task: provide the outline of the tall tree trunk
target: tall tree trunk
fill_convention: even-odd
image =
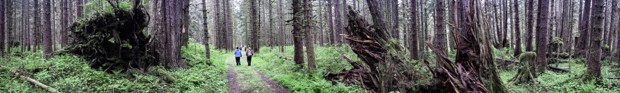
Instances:
[[[206,0],[202,0],[202,5],[203,11],[202,9],[203,15],[203,29],[204,35],[203,40],[205,48],[205,56],[208,60],[209,59],[211,58],[210,54],[212,53],[210,53],[209,38],[210,38],[208,28],[208,16],[207,7],[206,2],[207,4]]]
[[[52,49],[52,42],[53,42],[51,38],[52,29],[51,22],[54,20],[51,20],[51,15],[52,15],[50,10],[50,6],[51,6],[50,0],[43,0],[44,7],[43,8],[44,17],[43,21],[44,27],[43,25],[44,30],[43,34],[44,46],[44,58],[46,59],[50,58],[50,56],[53,50]]]
[[[338,42],[335,40],[340,40],[335,38],[339,37],[339,34],[338,36],[334,29],[334,23],[333,23],[334,21],[333,16],[334,18],[333,11],[333,5],[332,7],[333,3],[334,5],[333,0],[327,0],[328,4],[327,5],[328,18],[329,30],[327,32],[331,33],[329,38],[331,39],[329,40],[331,45],[334,45]]]
[[[303,67],[304,60],[303,53],[303,41],[302,43],[303,32],[301,31],[303,28],[303,13],[302,15],[303,10],[303,6],[301,2],[300,1],[302,0],[294,0],[292,1],[293,13],[293,17],[292,22],[293,28],[293,32],[294,38],[293,36],[294,50],[294,61],[299,67]]]
[[[214,2],[214,9],[213,7],[215,14],[214,12],[214,17],[213,22],[215,30],[215,35],[217,39],[215,39],[215,44],[216,48],[221,49],[223,49],[224,48],[222,42],[223,44],[223,37],[222,39],[223,35],[222,32],[220,28],[221,28],[220,23],[221,23],[220,18],[220,0],[214,0],[215,4]]]
[[[526,26],[527,34],[528,34],[526,38],[526,51],[533,51],[533,39],[535,34],[534,33],[534,12],[534,0],[527,0],[527,14],[526,12],[527,18],[527,22]]]
[[[304,0],[304,22],[305,20],[304,25],[305,41],[304,45],[306,46],[306,52],[308,64],[308,68],[312,69],[316,69],[315,57],[314,48],[313,27],[314,23],[312,19],[313,14],[312,13],[312,4],[311,0]]]
[[[251,15],[250,13],[251,18],[252,30],[251,28],[250,37],[250,47],[256,49],[258,49],[259,40],[258,36],[258,32],[259,28],[258,26],[259,24],[257,20],[258,15],[257,13],[256,0],[250,0],[250,8]]]
[[[588,48],[587,67],[587,71],[584,75],[587,81],[588,80],[599,80],[602,78],[601,73],[601,64],[600,64],[602,52],[601,48],[602,42],[602,36],[604,17],[603,11],[604,7],[604,0],[593,0],[592,3],[592,14],[593,14],[591,18],[592,20],[592,27],[589,29],[593,32],[590,35],[590,39],[591,43]]]
[[[590,23],[590,19],[591,11],[590,13],[591,7],[591,0],[585,0],[582,10],[584,11],[581,14],[580,22],[579,27],[579,32],[580,34],[578,43],[576,45],[576,54],[578,55],[582,55],[586,53],[587,46],[589,45],[589,38],[590,38],[588,34],[590,33],[589,31]]]
[[[501,45],[497,48],[503,48],[508,46],[508,42],[507,37],[508,31],[509,25],[508,27],[509,12],[510,12],[508,8],[509,8],[508,5],[508,1],[510,0],[500,0],[504,3],[502,4],[504,13],[503,14],[503,28],[502,26],[503,30],[501,31],[503,31],[501,35],[502,35],[500,39],[500,43]]]
[[[1,20],[0,25],[0,58],[3,58],[4,57],[5,43],[5,24],[6,20],[5,22],[5,17],[7,17],[5,12],[5,9],[7,9],[5,5],[5,2],[6,4],[7,0],[2,0],[4,1],[0,1],[0,22]]]
[[[15,24],[14,22],[15,18],[13,16],[15,9],[13,6],[13,1],[11,0],[5,0],[6,2],[5,1],[6,8],[4,9],[9,9],[5,11],[7,11],[6,18],[6,23],[10,23],[8,24],[6,24],[7,29],[6,34],[6,42],[7,40],[6,45],[7,43],[6,47],[0,46],[3,49],[0,49],[0,52],[9,53],[10,55],[11,51],[11,48],[14,46],[12,42],[13,42],[14,38],[13,32],[14,28],[13,25]],[[6,51],[3,50],[6,49]],[[2,57],[1,55],[0,57]]]
[[[40,15],[41,11],[39,10],[42,9],[38,7],[40,7],[39,0],[32,0],[35,2],[33,3],[34,9],[33,7],[34,11],[33,13],[34,15],[34,28],[33,32],[34,38],[32,38],[34,42],[34,49],[32,49],[36,52],[38,50],[39,50],[40,43],[41,37],[40,32],[40,28],[41,26],[39,22],[40,22]]]
[[[520,24],[518,3],[518,0],[513,0],[514,8],[513,7],[514,11],[514,17],[515,15],[514,24],[515,24],[514,26],[515,30],[514,28],[515,34],[512,36],[516,37],[515,40],[514,56],[517,56],[522,53],[521,44],[521,37],[520,33],[521,33],[519,24]]]
[[[445,17],[445,1],[443,0],[436,0],[436,4],[435,24],[436,29],[433,42],[434,42],[435,48],[440,52],[446,54],[449,52],[446,50],[447,44],[446,33],[444,23],[445,25],[444,15]],[[438,62],[439,62],[444,60],[439,59],[435,60]]]
[[[268,16],[267,16],[269,20],[269,27],[267,31],[268,31],[269,37],[268,35],[269,39],[268,38],[269,42],[268,40],[269,44],[269,47],[273,47],[275,44],[274,35],[275,37],[273,30],[274,24],[272,24],[276,22],[273,22],[273,11],[272,13],[273,7],[273,3],[272,5],[273,0],[269,0],[267,1],[268,7]]]
[[[190,0],[181,0],[183,4],[182,5],[182,13],[183,17],[182,22],[183,22],[182,27],[182,32],[181,34],[182,38],[181,42],[182,46],[187,46],[189,43],[189,39],[190,23],[191,23],[190,18],[190,9],[189,11],[190,5]]]
[[[278,32],[284,35],[280,35],[278,36],[279,38],[279,42],[278,42],[280,46],[280,52],[284,52],[285,51],[284,47],[286,43],[284,42],[286,42],[286,38],[283,37],[286,36],[284,29],[285,29],[284,20],[284,16],[285,14],[283,10],[284,9],[282,1],[284,0],[278,0],[279,10],[279,15],[280,13],[279,20],[280,18],[279,25],[280,25],[279,28],[280,32]]]
[[[77,0],[76,4],[78,5],[76,5],[77,9],[76,12],[78,13],[76,14],[78,18],[81,18],[83,15],[84,10],[83,9],[83,3],[85,3],[81,0]]]
[[[335,21],[334,19],[335,23],[335,38],[334,36],[337,45],[340,45],[342,41],[340,34],[342,34],[343,31],[341,30],[345,27],[342,26],[342,21],[341,17],[342,15],[340,9],[340,3],[342,3],[338,0],[334,0],[333,4],[334,4]]]
[[[398,0],[389,0],[391,1],[391,5],[392,9],[391,7],[392,11],[391,9],[392,15],[392,23],[393,21],[392,26],[393,26],[392,29],[393,30],[392,33],[392,37],[397,40],[400,40],[399,22],[400,20],[398,18],[399,14],[398,9]]]
[[[382,10],[380,6],[379,8],[379,4],[377,0],[366,0],[369,8],[369,10],[372,16],[373,24],[376,29],[380,29],[385,30],[387,29],[386,24],[386,22],[382,19],[384,18],[382,13],[380,10]],[[388,35],[384,33],[378,33],[378,36],[381,37],[388,37],[389,39],[389,35]]]
[[[67,31],[68,25],[68,9],[67,5],[68,6],[66,2],[68,1],[66,0],[61,0],[61,7],[60,5],[61,9],[61,15],[60,13],[61,17],[60,36],[60,40],[61,48],[65,48],[63,47],[67,46],[67,37],[68,29]]]
[[[539,0],[539,5],[538,7],[539,11],[537,21],[537,25],[536,46],[537,44],[536,49],[537,56],[536,58],[538,65],[537,64],[539,70],[536,71],[541,72],[547,67],[547,62],[546,58],[547,52],[547,46],[548,42],[547,41],[548,25],[549,4],[548,0]]]
[[[416,0],[410,0],[410,14],[411,19],[409,20],[410,22],[410,39],[409,48],[411,56],[411,58],[415,60],[419,60],[418,53],[418,33],[418,22],[415,22],[418,20],[417,15],[417,10],[418,4],[417,6]]]

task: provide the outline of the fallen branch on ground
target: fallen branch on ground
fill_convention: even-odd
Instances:
[[[570,72],[570,70],[565,69],[557,67],[551,66],[549,66],[547,67],[553,71],[567,72]]]
[[[39,82],[38,81],[31,78],[23,75],[23,74],[18,71],[16,72],[14,72],[13,75],[21,78],[22,79],[27,81],[37,86],[38,87],[42,88],[48,91],[48,92],[57,93],[61,93],[59,92],[55,89],[48,86]]]

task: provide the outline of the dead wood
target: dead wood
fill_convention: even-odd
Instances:
[[[386,32],[385,29],[377,29],[374,27],[369,25],[368,22],[349,7],[348,16],[348,20],[349,24],[346,29],[346,34],[343,35],[348,42],[352,51],[360,58],[362,62],[355,62],[350,60],[341,53],[341,55],[355,68],[348,70],[346,70],[340,73],[330,73],[326,78],[339,81],[350,84],[357,84],[368,90],[381,93],[391,91],[399,91],[406,92],[409,90],[413,89],[412,84],[416,76],[412,73],[415,71],[412,66],[406,65],[409,63],[402,54],[406,53],[397,42],[389,40],[385,36]]]
[[[97,13],[98,16],[74,23],[71,27],[72,37],[71,35],[72,40],[67,48],[67,52],[82,56],[89,61],[89,65],[94,68],[103,69],[109,72],[113,70],[127,71],[129,69],[136,68],[144,70],[148,67],[160,64],[158,60],[156,60],[159,55],[155,50],[155,45],[151,42],[151,38],[144,29],[148,26],[149,16],[140,3],[141,0],[135,0],[134,5],[132,9],[119,9],[116,6],[112,12]],[[119,3],[116,1],[108,0],[110,4]]]
[[[557,67],[551,66],[549,66],[547,67],[553,71],[560,72],[570,72],[570,70],[565,69]]]
[[[13,73],[13,75],[20,78],[20,79],[25,80],[31,83],[40,88],[42,88],[48,91],[48,92],[55,93],[61,93],[55,89],[44,84],[39,82],[36,80],[22,74],[24,72],[18,71],[17,71]]]

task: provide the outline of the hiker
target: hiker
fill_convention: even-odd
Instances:
[[[246,52],[247,59],[248,65],[249,66],[251,66],[251,60],[254,53],[253,54],[252,48],[248,48]]]
[[[237,66],[242,65],[240,63],[240,59],[242,56],[241,50],[238,46],[235,51],[235,57]]]

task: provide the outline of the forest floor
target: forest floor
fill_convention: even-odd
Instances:
[[[228,84],[230,93],[291,93],[286,89],[261,72],[259,71],[255,68],[247,65],[247,57],[242,57],[240,61],[242,65],[236,65],[234,56],[231,56],[227,58],[226,62],[229,66],[229,70],[227,75]],[[261,61],[255,61],[251,62],[254,64],[262,64],[267,63],[269,62],[265,62]]]

